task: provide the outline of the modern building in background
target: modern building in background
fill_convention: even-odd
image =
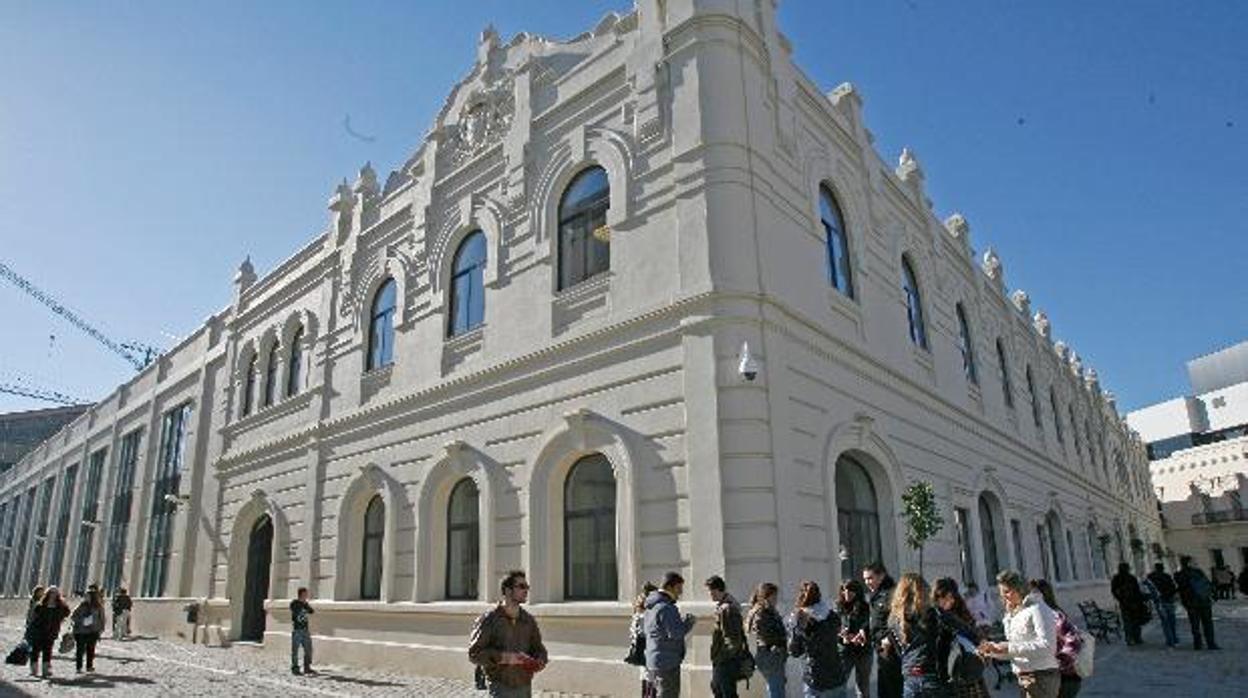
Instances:
[[[6,471],[42,442],[81,415],[88,409],[86,404],[0,414],[0,473]]]
[[[306,585],[316,601],[317,652],[326,661],[380,665],[467,678],[466,634],[511,567],[528,570],[533,611],[553,659],[538,686],[590,694],[634,692],[637,672],[620,661],[632,598],[644,581],[678,569],[689,581],[688,610],[709,612],[699,581],[720,573],[739,599],[761,580],[778,582],[787,601],[801,579],[830,587],[875,559],[897,572],[919,566],[898,514],[904,489],[920,480],[934,484],[947,525],[925,550],[925,574],[987,583],[1003,567],[1053,579],[1065,599],[1106,597],[1108,568],[1162,540],[1145,452],[1097,381],[1022,291],[1007,292],[1003,262],[990,251],[977,260],[963,215],[934,216],[919,162],[908,150],[891,166],[874,151],[859,92],[847,82],[827,94],[795,67],[771,2],[644,0],[567,42],[483,32],[473,69],[448,97],[423,145],[382,182],[369,166],[331,192],[327,227],[263,278],[243,263],[228,307],[0,478],[0,580],[12,597],[49,576],[135,590],[136,619],[145,633],[179,631],[188,599],[204,598],[212,638],[255,640],[282,652],[290,623],[284,601]],[[685,666],[696,696],[708,690],[710,623],[700,623]],[[740,369],[746,343],[757,371]]]
[[[1244,497],[1248,497],[1248,341],[1187,363],[1188,377],[1194,393],[1137,410],[1128,415],[1128,422],[1147,443],[1152,483],[1162,507],[1169,556],[1191,555],[1201,567],[1227,566],[1237,570],[1248,565],[1248,512],[1244,507]]]

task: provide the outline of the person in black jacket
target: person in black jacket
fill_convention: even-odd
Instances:
[[[1132,573],[1128,563],[1124,562],[1119,564],[1118,572],[1111,581],[1111,592],[1120,605],[1125,637],[1127,645],[1142,644],[1141,628],[1147,617],[1147,600],[1140,587],[1138,581]]]
[[[947,698],[951,695],[943,665],[939,658],[939,645],[941,625],[937,612],[931,605],[928,585],[922,577],[914,573],[905,573],[895,590],[890,611],[888,636],[885,641],[899,655],[903,677],[903,698]]]
[[[1178,590],[1173,578],[1166,572],[1162,562],[1156,562],[1153,571],[1148,574],[1146,579],[1156,592],[1156,605],[1166,642],[1168,647],[1176,647],[1179,643],[1176,626],[1175,605]]]
[[[974,655],[974,649],[986,638],[979,632],[977,622],[960,593],[957,581],[951,578],[941,578],[933,585],[932,602],[937,611],[940,622],[940,631],[938,641],[938,667],[943,676],[948,673],[950,653],[957,651],[960,640],[966,642],[961,646],[968,647],[969,655]],[[975,664],[980,670],[979,676],[963,675],[945,676],[954,698],[989,698],[988,687],[982,675],[982,662],[976,659]]]
[[[112,601],[113,623],[113,640],[124,640],[130,635],[130,617],[133,606],[133,602],[126,588],[120,586],[115,593]]]
[[[291,635],[291,668],[292,674],[315,675],[312,665],[313,648],[309,620],[314,611],[308,602],[309,592],[306,587],[300,587],[297,591],[297,598],[291,601],[290,606],[292,630]],[[303,648],[303,662],[301,671],[298,659],[299,659],[299,648]]]
[[[881,563],[876,562],[867,566],[862,572],[864,584],[868,591],[867,601],[871,609],[870,614],[869,633],[872,647],[876,649],[876,677],[878,698],[902,698],[902,679],[900,658],[897,653],[883,642],[888,635],[888,618],[890,613],[895,584]]]
[[[1191,564],[1192,560],[1191,556],[1181,556],[1180,561],[1180,569],[1174,576],[1180,600],[1188,613],[1193,639],[1194,649],[1203,650],[1202,635],[1210,650],[1221,649],[1215,642],[1215,635],[1212,620],[1212,584],[1200,569]]]
[[[822,600],[820,588],[814,581],[801,581],[797,594],[795,608],[789,619],[792,631],[788,649],[791,656],[803,659],[803,695],[808,697],[829,698],[835,695],[843,695],[842,689],[847,677],[840,653],[840,618],[827,603]]]
[[[106,616],[100,590],[93,587],[71,615],[71,625],[75,643],[75,656],[76,672],[81,673],[83,669],[83,660],[86,659],[86,672],[91,673],[95,672],[94,663],[96,646],[106,620]]]
[[[29,633],[32,647],[30,672],[32,676],[40,675],[37,668],[41,656],[43,661],[42,678],[52,678],[51,661],[53,645],[60,633],[61,626],[70,611],[56,586],[49,586],[38,604],[35,608]]]
[[[842,646],[842,656],[847,676],[850,669],[854,672],[855,684],[861,698],[866,698],[869,694],[873,654],[870,639],[870,607],[866,600],[865,590],[861,583],[852,578],[841,583],[837,601],[837,610],[841,623],[840,638]]]
[[[750,608],[746,617],[746,631],[755,637],[755,659],[757,668],[766,681],[768,698],[784,698],[787,681],[785,671],[787,656],[787,635],[784,622],[775,606],[778,588],[774,583],[766,582],[758,585],[752,596]]]

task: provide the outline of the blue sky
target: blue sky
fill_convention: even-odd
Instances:
[[[505,39],[521,31],[566,38],[592,27],[605,12],[631,10],[630,0],[351,3],[9,2],[0,11],[0,258],[116,338],[169,346],[229,302],[232,272],[248,253],[262,273],[298,249],[326,224],[325,203],[335,183],[371,159],[383,177],[415,150],[451,86],[470,69],[480,28],[493,22]],[[980,0],[782,0],[779,20],[805,73],[827,90],[848,79],[865,95],[867,120],[887,161],[908,145],[922,161],[937,214],[965,213],[976,248],[995,247],[1004,259],[1008,286],[1024,288],[1052,320],[1056,336],[1072,344],[1128,409],[1185,392],[1184,360],[1248,338],[1248,275],[1248,41],[1248,4],[1229,0],[1029,3]],[[0,286],[0,381],[24,380],[84,397],[100,397],[133,373],[127,365],[6,284]],[[0,410],[39,407],[42,403],[0,395]]]

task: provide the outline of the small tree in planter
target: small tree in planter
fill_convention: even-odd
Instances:
[[[915,482],[902,495],[903,508],[902,515],[907,527],[906,543],[919,552],[919,574],[923,575],[924,559],[924,545],[943,528],[944,521],[938,509],[933,488],[929,482]]]

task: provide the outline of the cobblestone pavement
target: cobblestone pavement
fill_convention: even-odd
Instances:
[[[282,656],[242,646],[225,649],[152,639],[117,642],[105,639],[99,646],[96,675],[75,676],[72,655],[55,655],[52,681],[30,678],[27,668],[0,664],[0,697],[124,694],[125,698],[156,696],[253,696],[265,693],[284,696],[413,696],[478,698],[485,694],[475,691],[468,681],[417,677],[401,674],[332,666],[319,667],[323,673],[316,677],[292,677]],[[1193,652],[1186,618],[1180,615],[1179,626],[1182,648],[1166,650],[1157,621],[1145,627],[1145,645],[1127,648],[1121,641],[1098,645],[1095,675],[1085,681],[1080,697],[1149,698],[1167,697],[1236,698],[1248,695],[1248,601],[1220,602],[1215,608],[1215,625],[1221,652]],[[6,653],[20,637],[20,620],[0,617],[0,654]],[[1017,696],[1016,686],[1007,683],[993,693],[997,696]]]

